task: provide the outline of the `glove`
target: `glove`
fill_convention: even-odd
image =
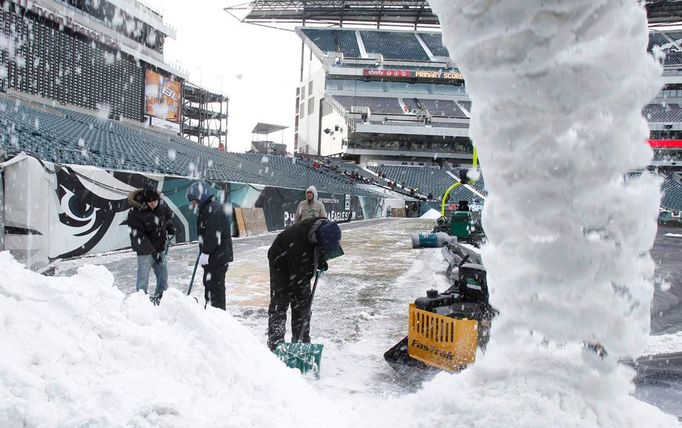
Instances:
[[[320,272],[324,272],[328,270],[328,263],[325,261],[324,261],[319,264],[318,269]]]
[[[163,259],[163,253],[161,252],[154,252],[151,254],[156,263],[162,263]]]
[[[176,229],[174,225],[173,224],[169,224],[166,229],[166,231],[169,237],[171,237],[175,235],[176,233]]]
[[[202,266],[208,265],[210,255],[205,253],[202,253],[199,258],[199,264]]]

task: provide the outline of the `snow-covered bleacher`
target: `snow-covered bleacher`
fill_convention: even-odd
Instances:
[[[359,31],[365,46],[367,53],[377,53],[382,55],[385,59],[394,60],[425,61],[431,60],[428,55],[419,42],[416,33],[410,32],[394,32],[372,31]]]
[[[6,156],[24,151],[40,159],[59,164],[91,165],[106,169],[153,173],[191,177],[199,176],[211,180],[258,184],[301,189],[313,184],[323,191],[361,195],[373,195],[366,190],[353,185],[345,176],[332,174],[312,167],[307,163],[277,156],[252,155],[221,152],[172,135],[161,134],[142,128],[128,126],[120,122],[70,110],[35,105],[31,106],[14,99],[0,99],[0,139]]]
[[[663,194],[663,198],[661,202],[661,208],[667,209],[678,212],[682,211],[682,185],[670,176],[666,176],[663,183],[662,188]]]
[[[420,32],[418,33],[422,40],[435,56],[448,57],[449,55],[447,48],[445,48],[442,42],[442,37],[440,33],[426,33]]]
[[[322,52],[336,52],[343,53],[346,57],[356,58],[361,56],[356,36],[354,31],[335,29],[327,29],[303,28],[303,33],[315,43]]]
[[[398,98],[386,97],[354,96],[336,95],[332,97],[348,111],[351,111],[351,107],[368,107],[372,113],[400,114],[404,113],[403,109]]]
[[[304,28],[300,30],[314,43],[321,52],[341,53],[348,58],[359,58],[364,56],[358,42],[359,37],[367,56],[379,54],[386,60],[396,60],[422,62],[427,62],[431,60],[430,54],[424,49],[425,45],[434,57],[448,57],[448,50],[442,45],[441,35],[437,33],[386,31],[376,31],[350,28],[346,29]]]
[[[682,122],[682,107],[676,103],[670,103],[668,104],[647,104],[643,110],[643,115],[649,122],[654,123],[662,122],[667,123]]]
[[[414,98],[404,97],[403,101],[410,111],[417,111],[421,109],[427,109],[432,116],[436,116],[458,118],[468,118],[468,117],[457,104],[454,100],[445,100],[421,98]]]

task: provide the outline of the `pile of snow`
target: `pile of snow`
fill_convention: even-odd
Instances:
[[[45,277],[25,269],[6,252],[1,252],[0,263],[3,274],[0,287],[0,426],[291,426],[334,426],[341,421],[330,404],[316,394],[296,370],[286,368],[269,350],[224,311],[209,309],[173,289],[167,292],[160,307],[153,307],[142,293],[127,297],[113,285],[113,277],[105,267],[86,265],[72,278]]]
[[[585,359],[580,346],[542,346],[537,338],[527,337],[525,346],[517,349],[518,355],[510,355],[497,346],[472,367],[458,375],[440,374],[417,394],[396,399],[373,411],[384,421],[380,426],[405,426],[431,428],[439,426],[460,427],[669,427],[678,426],[677,418],[663,414],[658,408],[631,397],[628,392],[632,390],[629,377],[631,370],[625,367],[617,367],[615,376],[604,377],[600,374],[598,358]],[[411,419],[411,423],[403,422]]]
[[[661,182],[647,173],[625,183],[623,177],[629,171],[646,167],[653,154],[645,142],[649,130],[640,110],[661,88],[660,67],[646,51],[648,36],[645,8],[637,0],[431,0],[431,5],[442,23],[444,44],[464,75],[472,102],[470,136],[477,147],[489,192],[482,218],[489,244],[481,251],[488,273],[492,304],[502,313],[493,325],[488,355],[465,378],[474,378],[484,371],[501,371],[499,382],[488,387],[504,396],[504,385],[509,385],[507,398],[524,418],[510,418],[516,425],[537,426],[551,414],[567,413],[562,425],[666,426],[675,420],[630,398],[632,372],[617,365],[617,358],[636,357],[644,350],[648,334],[654,264],[649,254],[654,241]],[[554,343],[573,343],[579,350],[582,342],[603,344],[609,355],[601,361],[590,352],[574,351],[572,359],[559,358],[570,350],[550,352]],[[555,407],[537,404],[537,399],[552,401]],[[553,379],[545,385],[540,382],[543,377]]]
[[[441,213],[435,209],[431,208],[431,209],[420,216],[420,218],[429,219],[433,219],[435,220],[441,217]]]
[[[226,312],[208,308],[172,289],[165,294],[162,306],[154,308],[143,294],[124,295],[112,285],[112,276],[104,267],[85,265],[72,277],[45,277],[24,269],[6,252],[1,252],[0,263],[4,278],[0,281],[0,403],[0,426],[238,426],[317,427],[352,426],[363,427],[504,426],[513,420],[513,426],[634,426],[633,422],[651,418],[652,406],[613,393],[627,387],[624,376],[605,382],[596,369],[585,370],[579,347],[525,347],[520,358],[512,358],[502,352],[491,352],[476,365],[459,375],[441,373],[420,392],[395,399],[324,397],[295,370],[285,368],[257,339]],[[616,409],[612,404],[615,399],[622,405]],[[528,343],[539,340],[528,336]]]
[[[666,233],[665,236],[669,237],[682,238],[682,234]]]

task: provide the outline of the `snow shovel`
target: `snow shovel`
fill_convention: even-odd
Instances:
[[[323,348],[322,344],[303,343],[300,341],[306,329],[306,325],[303,325],[297,343],[280,343],[275,350],[274,354],[289,367],[299,369],[302,373],[306,373],[312,371],[319,380],[321,356]],[[319,269],[316,273],[314,284],[311,292],[310,303],[311,308],[316,288],[321,272]]]
[[[201,255],[201,252],[200,252],[196,260],[191,278],[187,292],[188,297],[189,296],[191,292],[193,283],[194,281],[199,262],[199,259]]]

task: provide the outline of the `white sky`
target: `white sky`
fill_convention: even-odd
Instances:
[[[288,144],[288,150],[293,152],[293,137],[295,93],[300,74],[300,39],[294,33],[241,23],[224,11],[225,7],[241,3],[237,0],[146,0],[146,3],[163,13],[165,22],[177,29],[177,39],[166,39],[164,54],[166,61],[172,64],[178,61],[181,67],[189,73],[189,81],[216,92],[220,92],[230,97],[227,150],[241,152],[250,149],[251,131],[258,122],[272,123],[290,127],[283,134],[284,142]],[[270,136],[276,142],[282,142],[282,133],[275,133]]]

